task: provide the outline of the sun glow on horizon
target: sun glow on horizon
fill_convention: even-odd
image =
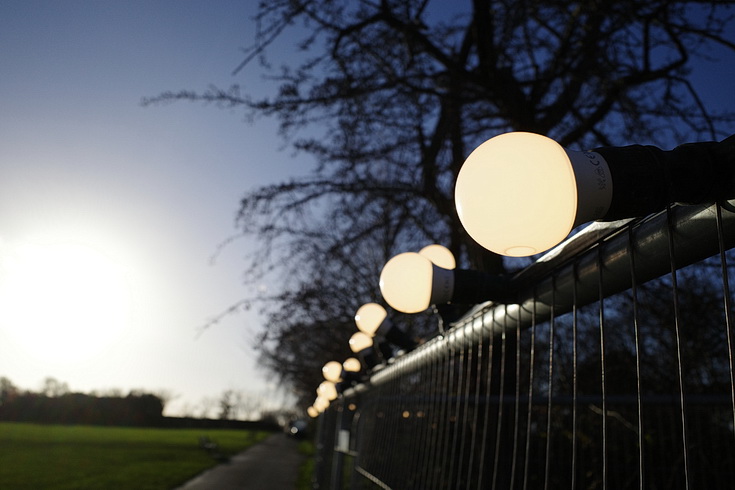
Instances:
[[[77,240],[30,242],[0,249],[0,332],[32,358],[49,362],[70,364],[85,361],[105,353],[123,336],[128,319],[130,295],[125,269],[115,260],[95,247]]]

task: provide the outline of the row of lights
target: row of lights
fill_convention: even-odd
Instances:
[[[381,272],[379,285],[383,298],[393,309],[402,313],[420,313],[431,306],[452,302],[466,304],[472,304],[489,299],[509,296],[502,290],[508,286],[502,279],[478,272],[456,269],[456,260],[450,250],[438,243],[423,248],[418,253],[412,252],[402,253],[390,259]],[[399,328],[391,321],[385,308],[377,303],[368,303],[361,306],[355,314],[356,332],[349,338],[349,347],[361,361],[351,358],[341,364],[336,361],[327,362],[322,369],[324,380],[317,389],[317,397],[313,405],[307,409],[309,415],[316,416],[325,410],[344,388],[361,379],[359,373],[363,366],[369,370],[379,367],[381,355],[374,350],[377,343],[380,348],[387,343],[398,348],[400,352],[407,352],[416,348],[417,342]],[[389,358],[392,354],[383,354],[383,358]]]
[[[524,132],[511,132],[491,138],[471,153],[460,170],[455,187],[455,203],[461,223],[471,237],[484,248],[501,255],[519,257],[541,253],[559,244],[575,227],[593,220],[613,220],[643,216],[662,210],[671,203],[694,204],[708,203],[735,196],[735,135],[722,141],[683,145],[668,151],[649,146],[610,147],[581,152],[568,150],[546,136]],[[472,270],[457,269],[453,254],[442,245],[431,245],[419,251],[399,254],[386,263],[380,275],[380,289],[386,303],[397,311],[410,314],[424,311],[431,306],[449,303],[474,304],[489,301],[508,303],[515,299],[515,294],[506,278]],[[385,308],[376,303],[369,303],[358,309],[355,319],[358,330],[349,340],[350,347],[363,361],[352,358],[342,363],[331,361],[322,368],[325,380],[318,388],[316,402],[306,411],[315,417],[327,408],[344,384],[358,381],[363,362],[370,370],[378,364],[373,343],[386,341],[405,351],[413,349],[416,343],[389,320]]]

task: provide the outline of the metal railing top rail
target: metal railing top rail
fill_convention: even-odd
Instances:
[[[516,274],[510,282],[519,290],[518,303],[505,305],[489,302],[476,306],[450,328],[445,335],[434,337],[410,352],[397,358],[371,375],[370,384],[374,385],[389,381],[399,374],[417,369],[452,348],[463,348],[483,338],[488,338],[502,332],[505,328],[528,327],[534,322],[540,323],[552,315],[560,315],[570,311],[575,304],[580,307],[610,296],[631,287],[632,276],[630,252],[635,252],[635,278],[639,284],[671,272],[672,262],[669,243],[673,243],[673,260],[678,269],[718,254],[721,240],[726,250],[735,246],[735,199],[718,205],[702,206],[673,206],[668,210],[639,221],[631,220],[593,223],[544,255],[534,264]],[[367,386],[359,386],[345,392],[347,398],[354,392],[363,391]],[[669,223],[673,225],[673,237],[669,236]],[[722,219],[718,227],[718,213]]]

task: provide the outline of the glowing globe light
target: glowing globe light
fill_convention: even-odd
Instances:
[[[413,350],[416,346],[416,342],[388,319],[386,310],[380,305],[376,303],[367,303],[359,308],[356,314],[355,319],[358,329],[369,336],[378,338],[378,345],[381,345],[380,341],[385,340],[405,351]]]
[[[376,303],[368,303],[361,306],[358,310],[355,316],[355,321],[358,329],[362,332],[373,337],[386,318],[387,314],[386,310],[380,305]]]
[[[373,342],[371,337],[366,334],[362,332],[357,332],[353,334],[349,341],[350,348],[353,352],[358,353],[363,351],[373,346]]]
[[[380,287],[383,297],[390,306],[399,311],[406,313],[416,313],[426,310],[431,304],[449,301],[453,290],[454,274],[450,271],[434,265],[429,259],[417,253],[407,252],[395,256],[386,263],[380,275]]]
[[[316,399],[313,405],[313,407],[319,412],[317,413],[322,413],[329,407],[330,403],[330,401],[326,398],[320,395]]]
[[[373,347],[373,338],[363,332],[355,332],[349,340],[350,349],[357,354],[367,368],[372,369],[379,365],[381,361],[378,352]],[[355,377],[351,375],[350,379],[355,379]]]
[[[336,361],[330,361],[323,366],[322,371],[324,378],[328,381],[335,383],[341,381],[342,364]]]
[[[313,406],[311,406],[307,408],[307,413],[311,418],[315,418],[319,415],[319,411]]]
[[[470,236],[482,246],[496,253],[509,256],[528,256],[545,251],[562,241],[576,225],[604,216],[612,200],[612,179],[605,159],[599,153],[567,151],[551,138],[532,133],[514,132],[499,135],[483,143],[468,156],[457,177],[455,192],[456,205],[460,220]]]
[[[336,387],[334,383],[329,381],[323,381],[317,389],[317,395],[322,396],[328,400],[331,401],[337,398],[338,394]]]
[[[356,358],[352,357],[345,360],[342,366],[346,372],[351,372],[355,373],[359,372],[362,368],[360,361]]]
[[[434,244],[424,247],[419,251],[419,255],[426,257],[434,264],[445,269],[452,270],[456,268],[456,261],[454,256],[448,248],[438,244]]]

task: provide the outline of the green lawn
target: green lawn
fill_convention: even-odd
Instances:
[[[41,425],[21,423],[0,423],[0,489],[171,489],[218,462],[199,447],[199,436],[206,436],[218,443],[221,453],[228,455],[236,453],[265,438],[272,433],[241,430],[199,429],[164,429]]]

